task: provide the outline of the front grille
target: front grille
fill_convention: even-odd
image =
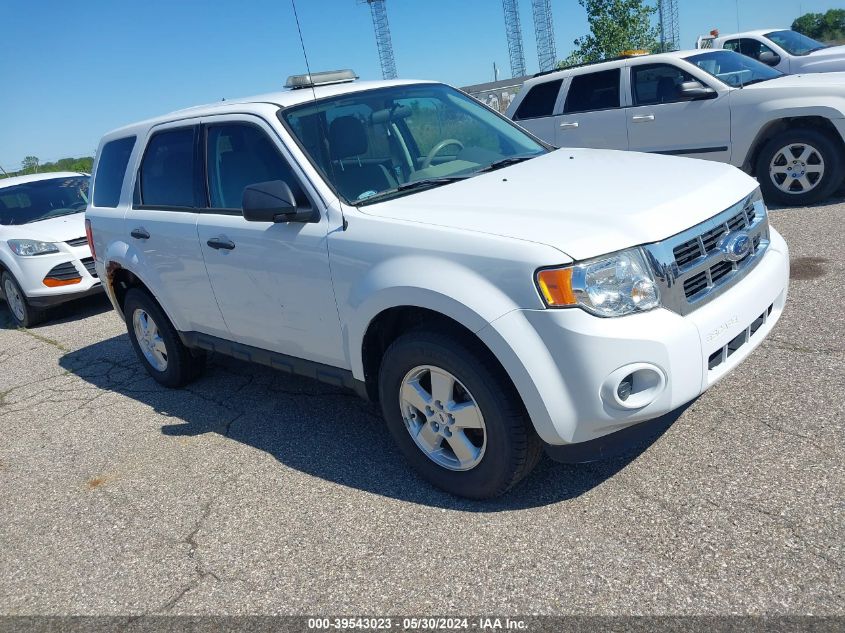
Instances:
[[[81,237],[66,241],[69,246],[76,247],[80,246],[87,245],[87,239],[84,235],[83,237]]]
[[[95,262],[93,258],[89,257],[90,258],[85,258],[81,260],[85,268],[91,277],[92,275],[93,279],[98,277],[95,266]]]
[[[708,360],[708,366],[709,370],[713,370],[721,365],[751,339],[767,320],[773,310],[773,303],[767,309],[741,332],[724,346],[711,353]]]
[[[66,262],[56,266],[49,271],[45,278],[56,279],[54,280],[64,281],[81,278],[80,274],[72,262]]]
[[[769,230],[765,207],[761,201],[755,202],[752,197],[748,197],[715,217],[668,239],[644,247],[660,289],[662,305],[680,314],[686,314],[712,299],[738,281],[754,267],[769,244]],[[733,231],[744,231],[751,237],[753,249],[739,261],[730,261],[719,245],[723,237]]]

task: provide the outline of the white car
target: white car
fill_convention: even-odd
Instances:
[[[98,271],[143,366],[159,383],[176,388],[198,375],[207,349],[351,388],[380,404],[388,429],[411,464],[433,484],[458,495],[482,499],[505,492],[529,472],[544,449],[556,459],[569,461],[609,450],[615,432],[671,412],[728,375],[768,335],[783,312],[790,264],[786,243],[770,225],[756,182],[737,169],[717,163],[590,149],[553,151],[506,119],[459,91],[439,83],[402,81],[354,82],[348,72],[290,78],[291,90],[185,110],[116,130],[102,138],[94,170],[92,202],[87,212]],[[322,422],[304,420],[295,434]],[[344,424],[342,407],[333,423]]]
[[[844,182],[845,166],[845,72],[787,76],[753,59],[725,50],[695,50],[616,59],[538,75],[527,81],[507,111],[507,115],[531,132],[555,146],[606,148],[676,155],[730,163],[757,177],[767,201],[788,205],[806,205],[828,197]]]
[[[89,175],[70,172],[55,172],[0,179],[0,298],[4,298],[16,323],[23,327],[31,327],[44,319],[48,307],[100,292],[102,287],[96,273],[85,231],[84,214],[88,201]]]
[[[829,46],[795,31],[783,29],[761,29],[742,33],[698,39],[698,48],[724,49],[737,52],[762,62],[786,74],[799,74],[829,72],[845,72],[845,45]]]

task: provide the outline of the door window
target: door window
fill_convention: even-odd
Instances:
[[[739,40],[738,50],[736,47],[731,49],[749,57],[759,60],[761,54],[767,52],[775,54],[773,50],[768,46],[757,39],[743,38]]]
[[[620,68],[606,71],[579,75],[572,78],[564,109],[565,114],[573,113],[618,108],[620,107]]]
[[[687,100],[679,95],[680,85],[685,82],[697,81],[693,76],[677,67],[669,64],[650,64],[631,67],[632,81],[633,104],[637,106],[678,102]]]
[[[555,103],[562,84],[563,80],[559,79],[538,84],[532,87],[525,96],[519,106],[514,116],[515,120],[520,120],[550,116],[553,114]]]
[[[195,127],[188,127],[167,130],[154,134],[148,143],[141,166],[139,175],[140,191],[140,201],[143,206],[192,208],[198,206],[195,198],[194,175],[194,151]]]
[[[252,184],[277,180],[286,182],[294,194],[298,207],[310,207],[308,200],[288,164],[269,137],[257,126],[243,123],[210,124],[207,129],[206,162],[210,207],[217,209],[242,210],[243,189]]]

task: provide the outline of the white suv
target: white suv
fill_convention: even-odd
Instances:
[[[790,205],[806,205],[827,197],[842,184],[845,170],[845,72],[786,76],[766,65],[738,53],[722,50],[695,50],[625,58],[538,75],[527,81],[508,109],[507,115],[532,133],[557,146],[607,148],[667,154],[727,162],[757,177],[767,201]]]
[[[20,327],[30,327],[45,319],[47,307],[101,292],[101,285],[96,273],[85,233],[84,212],[88,201],[89,175],[64,171],[0,179],[0,297],[6,300],[12,317]]]
[[[731,166],[669,157],[589,150],[552,151],[509,121],[459,91],[438,83],[401,81],[358,83],[342,72],[288,83],[302,88],[185,110],[111,132],[100,143],[88,213],[97,267],[117,312],[126,320],[130,341],[149,374],[165,386],[182,386],[200,372],[205,349],[352,388],[380,404],[389,430],[411,464],[433,484],[459,495],[482,498],[505,492],[531,470],[544,447],[555,459],[571,459],[575,448],[602,449],[614,432],[677,409],[733,370],[770,332],[785,306],[789,263],[786,243],[771,227],[755,181]]]

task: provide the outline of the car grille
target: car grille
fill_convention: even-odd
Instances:
[[[83,237],[81,237],[66,241],[65,243],[72,247],[76,247],[80,246],[87,245],[87,239],[84,235]]]
[[[755,334],[766,322],[773,310],[774,304],[771,304],[768,308],[737,336],[722,347],[710,354],[708,361],[708,369],[712,371],[722,364],[750,340]]]
[[[90,258],[85,258],[81,260],[85,268],[91,277],[96,278],[98,277],[95,266],[95,262],[93,258],[89,257]]]
[[[716,297],[743,277],[756,265],[769,243],[769,229],[765,207],[762,202],[749,197],[711,219],[677,235],[657,243],[644,246],[661,292],[661,300],[664,306],[680,314],[686,314]],[[722,237],[733,231],[742,231],[748,234],[752,242],[752,247],[747,255],[738,261],[731,261],[719,247]]]
[[[79,272],[72,262],[66,262],[56,266],[49,271],[45,277],[61,281],[65,281],[73,279],[80,279],[81,277]]]

